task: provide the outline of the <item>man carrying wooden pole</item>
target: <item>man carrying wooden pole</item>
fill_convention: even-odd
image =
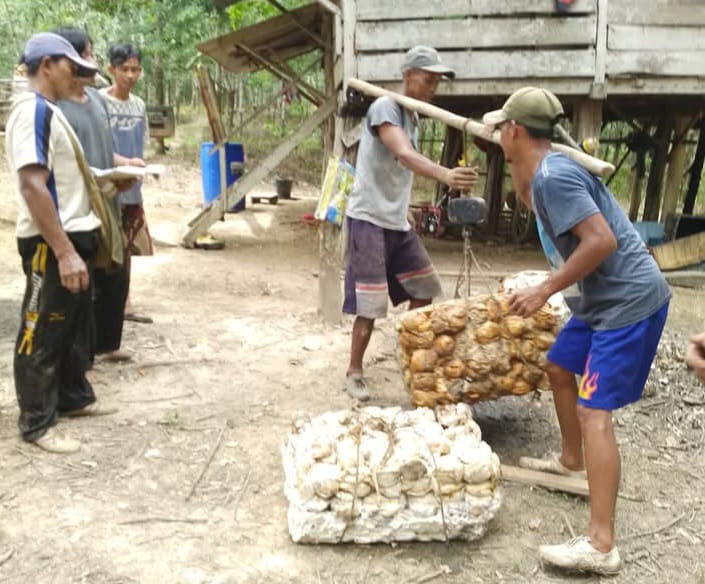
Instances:
[[[344,312],[356,315],[352,333],[351,351],[345,389],[351,397],[364,401],[371,397],[363,373],[363,358],[370,339],[375,319],[387,316],[388,296],[395,305],[409,300],[410,309],[424,306],[441,293],[440,281],[427,253],[407,219],[414,173],[434,179],[458,190],[469,190],[477,180],[477,172],[469,167],[445,168],[428,159],[417,151],[417,115],[388,97],[381,97],[371,105],[364,121],[357,162],[356,178],[347,206],[348,252],[345,281]],[[436,50],[429,47],[417,46],[406,52],[403,67],[404,95],[425,102],[430,102],[442,77],[454,77],[453,71],[442,64]]]
[[[620,475],[620,459],[612,421],[612,412],[640,399],[667,317],[670,292],[665,279],[616,200],[600,180],[567,157],[550,151],[550,140],[563,109],[557,98],[545,89],[526,87],[515,92],[500,110],[486,114],[483,121],[500,129],[500,139],[520,201],[535,212],[542,245],[554,272],[543,284],[515,292],[509,301],[513,312],[529,318],[555,293],[562,292],[573,314],[548,354],[548,373],[562,438],[561,452],[541,459],[521,458],[520,467],[572,476],[587,476],[590,495],[590,523],[586,534],[559,545],[540,546],[541,561],[560,568],[614,575],[621,569],[621,560],[615,544],[615,511]],[[575,375],[583,376],[578,386]]]

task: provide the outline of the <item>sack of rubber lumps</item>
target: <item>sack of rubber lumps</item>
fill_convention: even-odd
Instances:
[[[289,502],[288,523],[291,538],[298,543],[314,543],[420,541],[474,540],[482,537],[500,507],[501,498],[497,486],[500,470],[499,459],[482,439],[480,429],[473,419],[471,408],[464,403],[409,410],[373,407],[326,413],[314,418],[300,418],[295,421],[282,449],[285,478],[285,494]]]
[[[490,400],[509,395],[523,395],[536,390],[549,388],[545,370],[547,350],[551,347],[557,334],[558,320],[550,307],[544,306],[530,318],[524,318],[510,313],[508,295],[496,294],[448,301],[414,310],[403,315],[398,324],[399,355],[405,385],[415,406],[424,407],[460,402],[474,403],[483,400]]]

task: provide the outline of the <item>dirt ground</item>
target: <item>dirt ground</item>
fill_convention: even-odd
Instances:
[[[60,422],[66,431],[84,441],[80,453],[63,457],[48,454],[20,441],[11,365],[23,284],[11,222],[0,223],[0,503],[0,583],[297,583],[328,584],[449,582],[593,582],[599,579],[541,570],[536,554],[539,544],[564,540],[585,526],[589,509],[583,499],[517,484],[503,483],[504,504],[485,538],[476,543],[313,546],[294,545],[288,537],[280,447],[296,412],[319,413],[352,405],[341,389],[350,338],[350,320],[328,327],[317,319],[317,235],[299,219],[314,208],[315,191],[296,185],[295,200],[254,206],[213,229],[227,242],[226,250],[206,252],[159,245],[155,256],[135,259],[132,295],[137,307],[154,318],[154,325],[126,323],[124,347],[134,354],[134,362],[122,365],[99,363],[90,374],[100,400],[120,407],[116,416]],[[615,416],[624,466],[617,518],[619,546],[627,564],[615,583],[656,582],[705,583],[705,388],[695,382],[681,361],[687,335],[701,328],[705,317],[704,291],[675,289],[672,313],[645,399]],[[485,439],[506,463],[515,463],[520,455],[539,455],[559,445],[549,394],[540,399],[508,398],[474,408]],[[199,171],[188,164],[167,159],[170,174],[145,188],[150,223],[157,239],[169,240],[200,203]],[[380,323],[369,350],[367,366],[376,405],[408,405],[394,354],[395,338],[392,318]],[[500,273],[545,266],[539,250],[476,244],[475,251],[483,268]],[[462,261],[460,242],[434,241],[428,245],[439,270],[452,275]],[[6,169],[0,173],[0,216],[14,220],[14,195]],[[476,279],[475,291],[482,292],[495,281]],[[454,278],[444,277],[447,295],[453,294]]]

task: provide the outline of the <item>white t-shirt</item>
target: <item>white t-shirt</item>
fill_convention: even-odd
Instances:
[[[9,167],[15,175],[18,209],[16,233],[19,238],[41,235],[20,191],[18,170],[29,165],[40,165],[50,170],[47,185],[59,214],[61,225],[66,232],[87,232],[99,228],[101,222],[92,210],[89,196],[68,132],[73,132],[62,113],[57,106],[34,92],[25,92],[17,97],[6,126],[6,151]]]

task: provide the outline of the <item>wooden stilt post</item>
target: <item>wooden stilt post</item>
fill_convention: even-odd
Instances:
[[[326,92],[329,96],[338,93],[338,109],[345,103],[343,80],[356,74],[356,67],[354,39],[356,13],[355,3],[351,0],[342,0],[342,21],[340,14],[334,14],[330,39],[325,38],[326,44],[332,47],[324,53],[329,56],[323,60],[326,66]],[[342,291],[340,274],[342,269],[341,236],[341,229],[334,224],[323,221],[319,228],[319,272],[318,313],[325,322],[336,324],[340,322],[342,311]],[[336,115],[333,129],[332,152],[327,153],[342,156],[345,150],[343,138],[346,128],[342,119]]]
[[[680,197],[687,160],[686,138],[691,121],[691,117],[683,114],[676,116],[674,139],[669,157],[668,169],[660,217],[661,222],[667,221],[668,217],[674,214]]]
[[[636,160],[632,172],[632,190],[630,200],[629,217],[630,221],[637,221],[639,211],[641,204],[642,187],[646,166],[646,152],[643,150],[636,150]]]
[[[579,143],[586,138],[594,137],[599,139],[601,131],[603,112],[603,100],[585,99],[578,104],[575,109],[573,118],[574,136],[577,142]]]
[[[705,162],[705,124],[701,122],[699,128],[699,138],[694,159],[692,164],[688,190],[685,199],[682,213],[688,215],[693,214],[695,202],[700,185],[703,170],[703,166]]]
[[[490,145],[487,155],[487,172],[484,195],[488,205],[488,235],[496,235],[499,228],[499,223],[502,206],[502,190],[504,166],[504,155],[501,147],[494,145]]]
[[[645,198],[643,218],[644,221],[657,221],[659,215],[661,195],[668,157],[668,151],[674,124],[674,120],[671,116],[663,115],[659,121],[655,137],[657,142],[650,169]]]

